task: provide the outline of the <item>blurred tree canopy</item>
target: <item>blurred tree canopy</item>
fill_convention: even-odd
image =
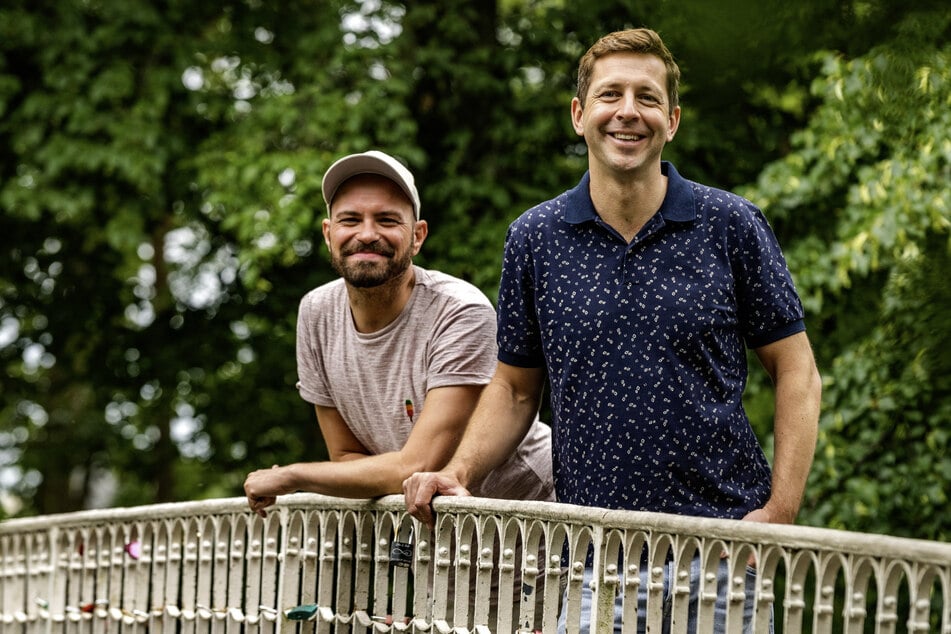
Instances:
[[[949,536],[951,381],[951,292],[948,287],[951,156],[951,18],[944,4],[885,0],[816,0],[808,3],[744,0],[731,3],[531,0],[328,0],[185,2],[181,0],[8,0],[0,10],[0,212],[0,489],[5,513],[53,513],[102,504],[121,505],[238,495],[246,472],[266,464],[326,457],[313,412],[297,395],[293,337],[297,303],[306,290],[333,278],[320,237],[322,172],[342,154],[376,147],[400,156],[415,171],[431,232],[418,262],[472,280],[494,298],[505,228],[521,211],[576,184],[586,167],[585,150],[568,117],[578,58],[603,32],[646,25],[660,32],[683,68],[682,124],[666,155],[686,177],[743,193],[764,207],[785,249],[807,308],[809,328],[826,385],[819,451],[800,521],[816,525],[942,539]],[[750,378],[749,408],[758,433],[770,444],[771,390],[759,371]]]

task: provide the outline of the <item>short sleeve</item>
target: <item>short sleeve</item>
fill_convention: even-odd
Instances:
[[[303,297],[299,305],[297,321],[296,344],[296,354],[298,373],[297,387],[301,397],[306,401],[316,405],[334,407],[335,403],[330,392],[326,369],[323,364],[323,355],[319,354],[319,344],[317,340],[319,324],[318,319],[319,314],[314,307],[314,293],[309,293]]]
[[[436,324],[429,351],[427,384],[429,389],[455,385],[483,385],[488,383],[493,373],[496,359],[496,323],[495,312],[490,303],[478,304],[458,302],[447,305]]]
[[[502,362],[519,367],[540,367],[545,364],[534,298],[536,290],[534,264],[527,230],[524,225],[514,224],[508,230],[505,242],[498,305],[498,357]]]
[[[733,248],[736,269],[739,273],[736,277],[736,288],[740,317],[741,330],[748,347],[755,348],[778,340],[804,330],[804,311],[790,272],[778,242],[763,213],[751,203],[747,203],[748,213],[745,224],[738,233],[742,237]]]

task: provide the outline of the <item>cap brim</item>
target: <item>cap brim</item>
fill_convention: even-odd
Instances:
[[[419,199],[411,173],[393,158],[381,152],[370,151],[365,153],[346,156],[334,162],[324,175],[322,183],[322,194],[328,209],[337,191],[344,182],[355,176],[365,174],[373,174],[382,176],[394,182],[402,189],[413,206],[415,217],[419,219]]]

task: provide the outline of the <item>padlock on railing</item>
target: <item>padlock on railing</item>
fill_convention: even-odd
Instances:
[[[403,567],[409,567],[413,560],[413,530],[411,526],[405,542],[395,538],[390,547],[390,564],[394,566]]]

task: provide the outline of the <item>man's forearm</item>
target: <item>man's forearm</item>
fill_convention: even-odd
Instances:
[[[806,372],[795,380],[783,380],[776,385],[776,405],[774,435],[774,459],[771,496],[766,508],[772,517],[770,521],[785,523],[794,522],[802,502],[807,479],[813,461],[816,445],[821,396],[821,380],[815,370]]]
[[[295,463],[279,469],[286,470],[286,493],[297,491],[309,492],[334,496],[356,498],[371,498],[401,492],[402,481],[413,472],[413,467],[404,465],[400,453],[395,452],[373,456],[369,456],[336,462]]]
[[[493,380],[485,389],[459,446],[445,470],[453,473],[468,490],[479,484],[492,471],[514,453],[530,428],[538,412],[539,400],[529,395],[519,395],[506,383]]]

